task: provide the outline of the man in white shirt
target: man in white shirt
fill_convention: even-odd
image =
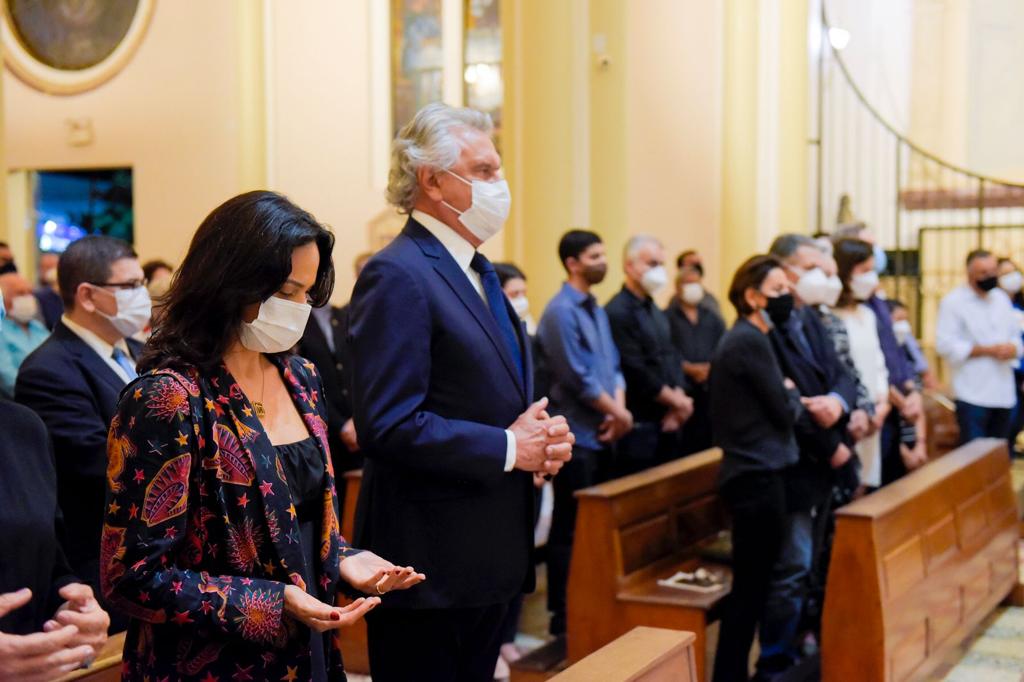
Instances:
[[[998,286],[996,256],[980,248],[967,256],[967,283],[951,291],[941,302],[936,331],[936,350],[948,361],[953,373],[952,386],[955,394],[961,444],[982,437],[1010,438],[1009,425],[1012,411],[1016,405],[1014,366],[1023,352],[1019,324],[1010,299]]]
[[[375,682],[415,680],[484,680],[493,678],[501,637],[501,625],[511,599],[533,587],[533,471],[554,475],[571,456],[573,437],[564,418],[546,414],[546,398],[531,405],[532,373],[529,341],[490,263],[476,248],[501,230],[510,206],[509,190],[500,173],[501,162],[491,139],[492,123],[486,114],[436,103],[423,108],[394,140],[388,190],[388,201],[410,217],[401,234],[370,260],[359,277],[350,305],[351,391],[356,431],[366,458],[356,518],[355,545],[397,557],[410,557],[429,579],[403,594],[390,594],[367,620],[370,667]]]
[[[130,338],[149,322],[150,301],[139,262],[131,246],[120,240],[104,236],[87,236],[71,244],[59,260],[58,279],[65,312],[49,338],[22,362],[15,385],[15,400],[34,410],[45,423],[54,449],[58,489],[57,494],[67,530],[66,554],[72,569],[98,593],[100,535],[105,514],[106,452],[107,433],[122,389],[136,377],[135,360],[143,346]],[[112,632],[124,628],[126,622],[112,610]]]

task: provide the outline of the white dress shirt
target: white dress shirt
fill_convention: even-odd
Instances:
[[[116,344],[111,345],[94,333],[71,320],[67,315],[63,315],[61,320],[64,325],[95,351],[118,376],[127,384],[132,380],[125,371],[123,367],[113,359],[113,352],[115,347],[121,350],[131,365],[135,367],[135,362],[124,339],[120,339]]]
[[[861,304],[852,309],[837,309],[833,312],[841,319],[847,331],[849,339],[851,357],[862,382],[876,403],[886,400],[889,392],[888,371],[878,335],[876,315],[868,306]],[[855,451],[862,464],[861,481],[867,485],[876,487],[881,485],[881,433],[877,432],[856,442]]]
[[[952,386],[956,399],[984,408],[1013,408],[1016,403],[1014,376],[1015,360],[1001,361],[991,357],[969,357],[975,346],[1011,343],[1017,348],[1017,357],[1022,354],[1021,332],[1019,320],[1007,295],[998,287],[982,296],[967,285],[962,285],[949,293],[940,304],[936,329],[936,349],[949,363],[953,372]]]
[[[476,251],[472,245],[450,227],[434,217],[415,209],[410,216],[425,227],[437,239],[453,258],[483,301],[485,306],[488,306],[480,275],[470,266]],[[516,440],[514,435],[510,430],[506,430],[506,457],[504,471],[509,472],[514,468],[516,456]]]

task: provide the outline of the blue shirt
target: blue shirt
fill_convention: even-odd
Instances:
[[[0,326],[0,393],[9,398],[13,397],[14,387],[18,369],[26,357],[41,344],[48,337],[49,332],[44,325],[34,319],[29,322],[27,331],[20,325],[8,318]]]
[[[551,377],[550,401],[552,414],[565,415],[580,447],[600,449],[606,446],[598,441],[598,428],[605,417],[590,404],[605,392],[614,399],[616,390],[625,388],[625,382],[621,371],[619,354],[613,339],[607,315],[592,296],[581,292],[566,283],[548,304],[538,326],[537,337]]]

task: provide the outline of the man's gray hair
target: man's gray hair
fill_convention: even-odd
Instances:
[[[493,123],[489,115],[469,108],[454,108],[438,101],[427,105],[418,111],[414,118],[401,129],[392,144],[391,164],[386,195],[388,202],[404,213],[411,213],[416,199],[418,189],[417,170],[423,166],[445,171],[456,163],[462,150],[458,135],[459,129],[475,129],[489,135],[493,133]]]
[[[649,245],[654,245],[662,248],[662,244],[655,236],[644,234],[631,237],[627,242],[624,249],[624,262],[630,262],[637,254],[640,250]]]
[[[778,236],[772,243],[769,251],[770,255],[774,256],[780,260],[786,261],[793,257],[799,248],[805,246],[816,250],[820,250],[817,244],[811,237],[805,235],[789,233]]]

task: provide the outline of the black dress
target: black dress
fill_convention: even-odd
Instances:
[[[318,542],[323,504],[322,498],[323,478],[326,474],[326,465],[314,438],[310,437],[304,440],[275,447],[286,476],[293,503],[296,509],[304,558],[301,574],[308,593],[326,603],[333,603],[333,599],[324,594],[314,577],[314,567],[318,559]],[[328,682],[326,649],[330,644],[328,635],[311,631],[311,678],[313,682]]]

